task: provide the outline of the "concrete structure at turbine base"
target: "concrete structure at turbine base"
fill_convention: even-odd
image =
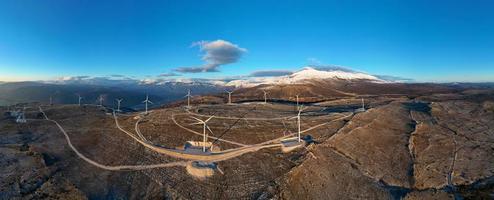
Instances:
[[[216,152],[221,151],[220,147],[218,146],[213,145],[213,143],[211,142],[207,142],[205,143],[201,141],[187,141],[183,147],[184,151],[189,152],[199,151],[201,152],[203,151],[203,147],[206,147],[206,152]]]
[[[199,178],[197,179],[203,180],[214,175],[214,170],[217,169],[217,165],[214,163],[205,162],[197,161],[187,162],[186,169],[187,173],[194,177]]]
[[[288,138],[280,141],[282,145],[281,148],[281,149],[283,153],[287,153],[292,151],[306,146],[306,141],[302,140],[299,143],[298,138],[299,137],[291,137],[293,138]]]

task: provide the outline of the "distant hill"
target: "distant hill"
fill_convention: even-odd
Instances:
[[[41,102],[48,103],[51,95],[53,98],[53,102],[59,104],[74,104],[78,101],[76,94],[80,94],[83,98],[83,104],[98,104],[97,98],[102,94],[105,99],[105,105],[114,106],[116,98],[125,98],[121,106],[137,109],[142,108],[142,101],[147,93],[154,103],[153,107],[165,103],[183,104],[184,96],[190,88],[192,95],[214,95],[226,100],[225,90],[234,90],[233,101],[263,100],[263,90],[268,92],[268,98],[273,100],[294,101],[296,95],[300,95],[300,101],[316,101],[341,97],[345,97],[373,95],[398,95],[417,96],[435,93],[449,93],[472,89],[494,89],[494,83],[413,83],[403,82],[382,78],[387,76],[372,75],[340,67],[330,66],[319,67],[309,66],[298,71],[281,76],[256,77],[248,76],[231,79],[160,79],[154,80],[114,79],[102,77],[69,77],[47,82],[0,82],[0,105],[5,105],[28,102]]]
[[[125,98],[121,106],[139,108],[147,93],[149,97],[158,107],[159,104],[177,100],[183,98],[189,88],[195,94],[208,94],[223,91],[221,88],[207,85],[195,84],[167,84],[161,85],[149,84],[113,85],[109,86],[103,85],[77,84],[73,83],[69,84],[59,84],[36,82],[13,82],[0,84],[0,105],[7,105],[28,102],[41,102],[48,103],[51,95],[54,104],[75,104],[78,100],[77,93],[83,97],[82,103],[87,104],[98,104],[98,96],[102,95],[105,98],[104,105],[114,105],[117,98]]]

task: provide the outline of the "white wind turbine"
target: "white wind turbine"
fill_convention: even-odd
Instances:
[[[295,95],[296,97],[296,106],[298,110],[299,108],[299,94]]]
[[[192,96],[191,97],[191,92],[189,88],[188,91],[187,95],[183,96],[186,97],[187,97],[187,108],[190,108],[190,99]]]
[[[116,99],[117,103],[117,110],[115,111],[120,112],[122,111],[120,109],[121,103],[123,100],[121,97],[120,99]]]
[[[361,99],[362,103],[362,110],[365,111],[365,107],[364,100],[363,98]]]
[[[228,94],[228,104],[232,104],[231,99],[231,93],[232,95],[233,91],[226,91]]]
[[[295,117],[290,118],[292,119],[296,118],[297,119],[298,133],[298,142],[301,142],[301,112],[305,110],[305,109],[307,109],[302,106],[300,106],[298,112],[297,116]]]
[[[207,129],[212,133],[213,133],[211,129],[207,126],[207,122],[213,118],[214,116],[214,115],[210,117],[206,120],[202,120],[194,117],[191,117],[199,122],[193,123],[190,125],[195,125],[202,124],[203,126],[203,152],[207,151],[206,150],[207,135],[206,130]],[[212,149],[212,146],[211,147]]]
[[[263,89],[264,97],[264,104],[267,104],[267,95],[268,93],[264,90]]]
[[[78,94],[77,93],[78,99],[78,105],[81,106],[81,100],[84,98],[82,97]]]
[[[148,112],[148,103],[152,104],[154,103],[150,101],[148,97],[148,94],[146,94],[146,99],[141,103],[145,103],[145,114],[149,113]]]
[[[361,98],[362,106],[362,107],[355,110],[355,112],[358,112],[356,113],[361,112],[365,112],[365,103],[363,98]]]
[[[100,95],[98,99],[99,101],[99,106],[103,106],[103,102],[104,100],[103,95]]]

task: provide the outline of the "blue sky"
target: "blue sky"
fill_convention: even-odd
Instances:
[[[201,67],[214,65],[214,72],[181,73],[183,77],[211,78],[249,74],[261,70],[297,70],[310,63],[331,64],[345,66],[372,74],[389,75],[411,78],[421,81],[494,81],[494,1],[440,1],[278,1],[103,1],[0,0],[0,80],[27,80],[50,79],[62,76],[76,76],[80,75],[101,76],[119,74],[141,78],[172,72],[183,67]],[[215,57],[203,58],[209,52],[206,45],[218,40],[225,41],[232,48],[238,50],[234,58],[219,62]]]

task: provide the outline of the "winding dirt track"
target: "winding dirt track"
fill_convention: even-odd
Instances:
[[[73,145],[67,133],[63,128],[57,121],[49,119],[40,106],[39,108],[41,113],[42,113],[46,120],[54,123],[64,135],[67,142],[69,146],[76,154],[79,157],[88,163],[92,165],[102,169],[114,171],[118,171],[125,170],[125,171],[132,170],[143,170],[157,168],[171,167],[180,166],[186,166],[186,162],[176,162],[159,164],[145,165],[126,165],[110,166],[101,164],[88,158],[78,151]]]
[[[149,141],[144,137],[140,131],[140,128],[139,130],[138,126],[141,121],[141,118],[137,120],[135,124],[135,130],[138,136],[145,142],[149,143]]]
[[[158,153],[172,157],[187,160],[196,161],[217,162],[226,160],[240,156],[247,153],[258,151],[265,148],[281,147],[283,145],[279,141],[295,134],[292,134],[281,137],[275,139],[252,145],[247,145],[210,136],[210,138],[238,145],[242,147],[215,152],[203,153],[191,153],[179,150],[155,146],[148,142],[141,133],[138,127],[140,120],[136,122],[135,129],[139,136],[137,138],[135,135],[124,129],[120,125],[115,111],[113,114],[116,126],[119,130],[125,133],[130,137],[145,147]],[[109,166],[98,163],[86,157],[75,148],[72,143],[69,136],[63,128],[57,121],[49,119],[40,106],[40,111],[44,116],[46,120],[52,122],[57,125],[57,126],[64,135],[67,142],[70,147],[79,157],[92,165],[103,169],[115,171],[124,170],[142,170],[156,168],[180,166],[186,166],[187,162],[176,162],[160,164],[146,165],[131,165]],[[344,119],[354,114],[353,113],[312,127],[301,132],[302,133],[327,124],[332,121]],[[179,126],[193,133],[202,135],[202,134],[181,126],[172,116],[173,121]],[[227,117],[216,117],[219,118],[229,118]]]
[[[282,144],[271,144],[259,145],[261,144],[247,146],[243,147],[216,152],[204,153],[200,153],[194,154],[186,152],[182,150],[170,149],[162,147],[155,146],[149,143],[142,140],[131,133],[120,127],[117,116],[118,115],[114,114],[115,121],[117,128],[145,147],[150,149],[158,153],[166,155],[171,157],[188,160],[202,161],[211,162],[217,162],[230,159],[244,154],[257,151],[265,148],[280,147]]]
[[[281,120],[285,120],[290,118],[294,116],[286,117],[268,118],[256,118],[238,117],[230,117],[216,116],[213,118],[222,119],[240,119],[252,121],[268,121]],[[186,110],[188,114],[197,116],[206,117],[210,117],[213,115],[205,115],[197,113],[192,112],[188,109]]]
[[[158,153],[181,159],[201,161],[210,162],[217,162],[226,160],[240,156],[247,153],[258,151],[265,148],[281,147],[283,145],[279,141],[295,134],[291,134],[261,143],[252,145],[247,145],[241,144],[233,141],[218,139],[222,141],[245,146],[237,148],[229,149],[221,151],[216,152],[202,153],[192,153],[186,152],[182,150],[171,149],[162,147],[155,146],[151,144],[140,139],[133,134],[120,127],[117,117],[116,113],[113,113],[115,120],[116,125],[119,129],[144,146]],[[301,132],[302,133],[312,130],[316,128],[327,124],[332,121],[339,120],[349,117],[353,115],[353,113],[350,114],[331,121],[314,126]],[[192,130],[184,127],[177,122],[173,117],[175,115],[172,115],[172,120],[180,127],[184,128],[192,133],[202,135],[202,134]],[[136,125],[136,130],[139,130],[137,123]],[[213,139],[216,139],[216,137],[208,136]],[[211,116],[204,115],[204,116],[211,117]],[[222,118],[228,118],[227,116]]]

